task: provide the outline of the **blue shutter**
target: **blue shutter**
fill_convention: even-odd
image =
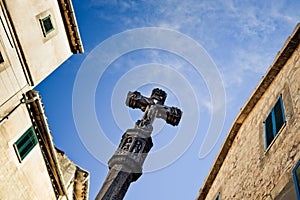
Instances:
[[[277,134],[285,122],[284,115],[282,100],[282,99],[281,95],[279,99],[276,103],[273,110],[274,114],[274,119],[275,117],[274,121],[276,128],[276,133],[274,134]]]
[[[267,149],[272,142],[282,127],[285,123],[284,109],[282,100],[282,96],[280,96],[278,100],[270,112],[268,116],[264,122],[265,135],[266,147]]]
[[[265,121],[265,131],[266,145],[266,149],[269,146],[274,138],[274,131],[272,112],[268,115],[268,116],[266,120]]]
[[[296,190],[297,198],[298,199],[300,200],[300,162],[299,160],[293,171],[293,175],[295,187]]]

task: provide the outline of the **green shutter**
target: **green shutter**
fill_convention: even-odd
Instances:
[[[16,141],[15,146],[21,160],[22,161],[29,153],[35,146],[37,144],[37,140],[33,127],[31,127]]]
[[[51,15],[48,15],[48,16],[42,19],[40,19],[40,23],[42,28],[44,37],[47,37],[45,36],[54,30],[54,27],[51,20]]]

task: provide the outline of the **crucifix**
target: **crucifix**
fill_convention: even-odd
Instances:
[[[144,113],[141,119],[136,122],[134,128],[127,130],[123,135],[120,143],[112,158],[108,161],[109,171],[107,176],[95,200],[122,200],[124,197],[131,183],[137,180],[142,174],[142,167],[148,153],[153,145],[151,135],[153,129],[152,125],[156,117],[157,118],[165,119],[166,123],[176,126],[179,124],[182,115],[182,111],[175,107],[169,107],[164,105],[167,95],[163,90],[157,88],[152,91],[150,98],[142,96],[138,91],[128,93],[126,101],[126,105],[134,109],[141,109]]]

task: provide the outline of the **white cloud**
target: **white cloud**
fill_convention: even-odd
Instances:
[[[187,1],[175,0],[158,1],[152,0],[132,1],[126,0],[120,1],[116,0],[112,1],[107,1],[91,0],[89,5],[92,7],[102,7],[98,11],[101,18],[109,19],[106,9],[112,14],[111,10],[114,10],[115,16],[111,17],[112,23],[117,23],[122,24],[123,30],[151,26],[158,26],[177,30],[190,36],[203,45],[215,62],[222,73],[226,88],[233,88],[241,90],[252,90],[269,65],[271,64],[273,59],[290,33],[300,17],[300,3],[289,4],[289,2],[284,0],[272,1],[268,0],[264,1],[252,1],[248,0],[242,1],[230,0],[224,1],[220,0],[216,1],[203,1],[191,0]],[[162,56],[157,52],[151,52],[147,61],[167,64],[174,67],[182,73],[187,74],[192,73],[188,67],[183,63],[173,57]],[[194,81],[193,87],[199,87],[197,81]],[[249,80],[253,77],[257,78],[250,83]],[[232,95],[238,95],[238,92],[231,92]],[[129,62],[130,66],[137,62]]]

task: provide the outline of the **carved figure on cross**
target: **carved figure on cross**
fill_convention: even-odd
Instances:
[[[141,95],[138,91],[128,93],[126,101],[126,105],[134,109],[139,108],[137,109],[141,109],[144,113],[140,123],[147,125],[152,125],[155,119],[155,118],[159,118],[163,119],[169,124],[176,126],[178,125],[182,115],[182,111],[179,109],[175,107],[169,107],[164,105],[167,95],[163,90],[157,88],[153,90],[150,98],[145,97]]]

